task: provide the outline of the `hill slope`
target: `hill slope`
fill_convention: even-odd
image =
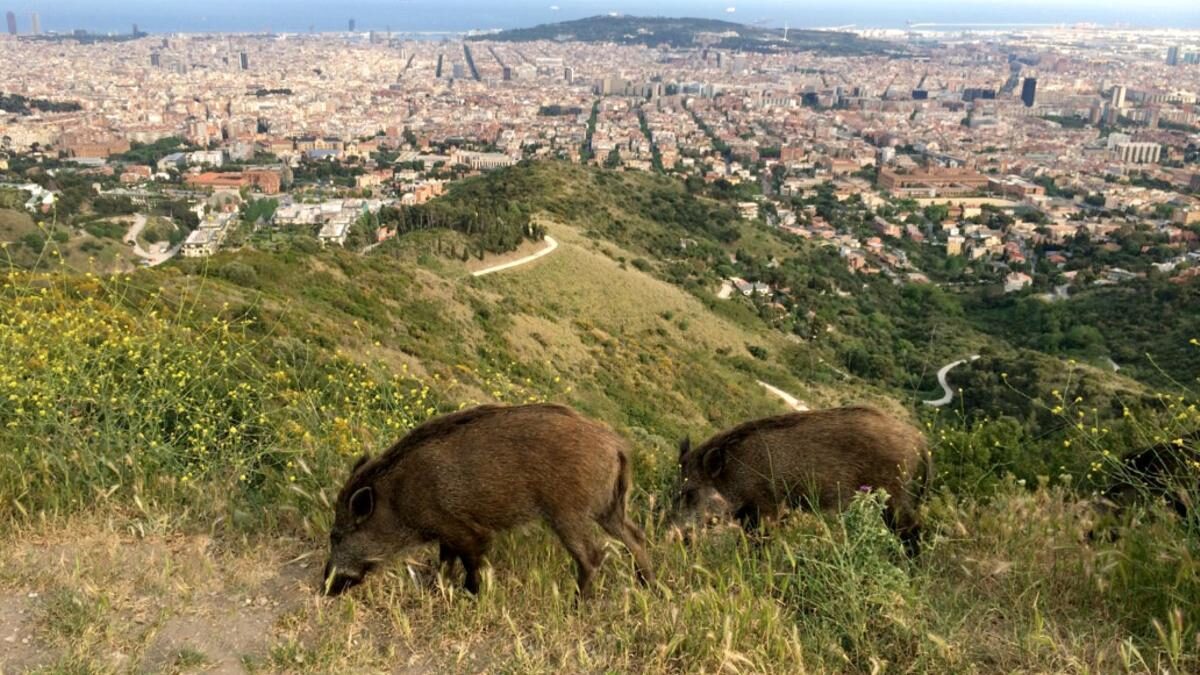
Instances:
[[[707,45],[719,48],[755,52],[810,51],[839,54],[880,53],[897,50],[895,46],[880,41],[864,39],[849,33],[795,29],[787,31],[786,39],[782,30],[751,26],[714,19],[619,16],[596,16],[577,20],[547,24],[475,36],[467,39],[512,42],[551,40],[644,45],[651,47],[667,46],[681,48]]]
[[[675,489],[675,440],[787,408],[756,383],[766,380],[816,405],[868,400],[904,413],[894,383],[846,373],[835,346],[852,336],[892,341],[903,312],[927,303],[964,348],[987,337],[968,331],[936,296],[901,297],[870,285],[860,299],[813,293],[813,306],[847,316],[831,338],[796,341],[748,302],[715,300],[710,291],[718,260],[773,251],[814,276],[841,279],[832,261],[726,214],[726,206],[660,178],[537,164],[456,185],[446,199],[467,200],[475,193],[524,202],[561,246],[536,262],[479,279],[436,251],[466,234],[430,231],[409,233],[364,255],[297,244],[274,253],[248,250],[107,279],[55,273],[16,273],[0,279],[0,632],[3,669],[189,671],[212,667],[289,672],[541,672],[702,670],[860,672],[877,667],[916,672],[1196,669],[1200,586],[1196,524],[1151,510],[1116,542],[1083,543],[1092,513],[1068,488],[1031,488],[1060,466],[1034,454],[1067,441],[1085,463],[1127,447],[1134,422],[1073,426],[1093,403],[1058,400],[1067,433],[1036,440],[1006,422],[927,418],[941,475],[927,514],[928,546],[918,562],[905,561],[881,522],[879,496],[863,496],[845,516],[795,515],[761,543],[718,529],[689,547],[667,539],[663,522]],[[364,587],[333,601],[316,597],[334,497],[356,455],[379,450],[429,416],[477,402],[564,401],[610,423],[634,443],[636,484],[631,512],[646,529],[661,585],[637,588],[628,558],[615,548],[599,576],[595,600],[575,606],[568,558],[542,527],[500,537],[479,599],[432,579],[432,552],[421,549],[382,567]],[[1197,414],[1172,401],[1172,427],[1153,417],[1135,420],[1146,436],[1172,434]],[[991,341],[998,354],[1048,367],[1056,361]],[[997,466],[1029,477],[1028,489],[998,478]],[[1098,372],[1097,386],[1135,385]],[[1012,404],[1026,394],[1014,370]]]

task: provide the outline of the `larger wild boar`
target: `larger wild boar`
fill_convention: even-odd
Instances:
[[[419,426],[377,458],[361,457],[338,496],[331,535],[331,554],[325,570],[325,591],[334,595],[360,582],[377,563],[407,547],[434,541],[439,543],[441,562],[451,567],[458,558],[465,568],[465,588],[478,593],[480,563],[495,534],[539,517],[549,524],[577,564],[579,594],[586,595],[591,578],[603,558],[603,547],[594,534],[594,523],[625,544],[634,556],[640,580],[648,584],[653,578],[641,531],[626,516],[626,499],[631,480],[626,443],[610,429],[560,405],[498,406],[488,405],[449,414]]]
[[[912,426],[869,407],[849,407],[801,412],[750,421],[719,434],[693,449],[686,438],[680,445],[680,490],[676,498],[674,522],[677,527],[692,527],[732,515],[748,530],[755,530],[763,518],[775,518],[783,506],[832,509],[844,508],[860,488],[885,489],[889,496],[886,515],[889,526],[899,535],[911,554],[919,550],[919,499],[932,475],[931,461],[923,434]]]

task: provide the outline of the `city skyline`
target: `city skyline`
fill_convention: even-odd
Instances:
[[[358,30],[436,31],[459,32],[524,26],[612,13],[692,16],[774,26],[811,27],[903,28],[910,23],[966,26],[1074,23],[1121,24],[1159,28],[1200,28],[1200,13],[1192,3],[1177,0],[1106,4],[1066,0],[1045,3],[989,1],[967,5],[946,0],[934,0],[901,6],[876,0],[862,0],[821,7],[806,7],[770,0],[743,2],[660,2],[650,12],[644,5],[624,0],[551,3],[525,0],[502,4],[478,0],[461,2],[354,0],[342,3],[308,0],[283,5],[274,0],[215,0],[202,6],[164,6],[144,0],[126,0],[102,5],[84,0],[24,0],[10,3],[6,9],[17,15],[21,33],[30,32],[30,15],[39,13],[42,31],[68,32],[78,29],[117,33],[136,21],[149,32],[305,32],[310,28],[327,33],[345,30],[350,19],[355,19]]]

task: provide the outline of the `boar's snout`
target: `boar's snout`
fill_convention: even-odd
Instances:
[[[681,542],[685,545],[690,545],[693,538],[694,527],[676,524],[672,524],[667,531],[666,540],[672,543]]]
[[[725,522],[731,517],[731,508],[729,502],[712,486],[705,485],[686,488],[676,500],[667,536],[673,540],[681,540],[688,544],[696,531]]]
[[[361,583],[372,566],[368,564],[357,570],[345,568],[339,568],[332,559],[325,564],[323,577],[322,594],[329,596],[336,596]]]

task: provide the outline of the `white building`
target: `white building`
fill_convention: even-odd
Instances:
[[[323,225],[318,234],[318,239],[323,245],[334,244],[340,246],[344,245],[354,220],[353,214],[344,212],[333,218]]]
[[[188,235],[181,247],[180,253],[185,257],[205,257],[215,254],[219,249],[227,234],[234,219],[234,214],[223,213],[214,215],[210,214],[202,221],[199,227]]]
[[[1009,293],[1019,291],[1032,285],[1032,279],[1028,274],[1021,272],[1014,272],[1006,276],[1005,280],[1004,289],[1005,293]]]
[[[187,153],[187,163],[192,166],[199,165],[210,165],[216,167],[223,166],[224,156],[223,150],[213,150],[211,151],[198,151]]]
[[[477,170],[489,170],[511,166],[516,164],[517,160],[510,156],[502,153],[485,153],[461,151],[454,154],[453,163],[466,165]]]
[[[1158,143],[1148,142],[1127,142],[1118,144],[1115,149],[1121,162],[1137,164],[1156,163],[1160,160],[1161,147]]]

